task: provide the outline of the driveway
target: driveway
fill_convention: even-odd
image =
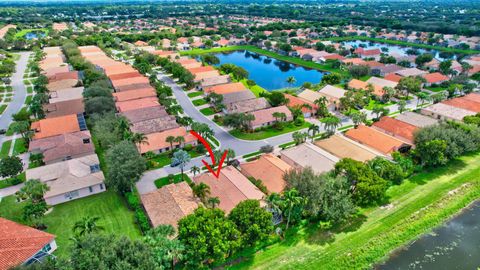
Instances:
[[[30,52],[19,52],[20,58],[16,62],[16,72],[12,75],[11,80],[11,85],[14,91],[14,95],[12,100],[5,111],[0,117],[0,129],[7,129],[12,120],[12,115],[18,112],[22,107],[25,101],[27,93],[26,88],[23,82],[23,77],[25,73],[27,67],[29,55],[32,53]]]

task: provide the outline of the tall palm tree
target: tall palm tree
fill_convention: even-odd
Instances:
[[[173,151],[173,144],[176,140],[177,139],[173,136],[168,136],[165,141],[170,144],[170,150]]]
[[[281,222],[282,216],[282,212],[281,208],[282,204],[282,199],[280,195],[280,194],[274,192],[268,195],[265,200],[266,202],[268,211],[272,213],[274,219],[274,223],[277,224]]]
[[[318,125],[314,124],[312,124],[308,129],[308,133],[312,133],[311,137],[312,139],[312,143],[314,140],[314,138],[316,134],[320,132],[320,127]]]
[[[336,128],[340,125],[341,121],[338,117],[332,115],[332,116],[327,117],[323,118],[321,122],[324,124],[326,130],[331,133],[334,133]]]
[[[175,138],[175,142],[179,143],[180,147],[184,147],[183,146],[182,144],[185,142],[185,138],[182,136],[178,136]]]
[[[89,234],[98,232],[104,230],[104,228],[103,227],[98,225],[97,223],[100,219],[101,218],[96,216],[94,217],[86,216],[81,219],[81,220],[76,222],[73,227],[73,232],[79,236],[83,236]]]
[[[145,134],[141,133],[133,133],[130,139],[131,142],[138,146],[140,146],[142,144],[149,144],[148,140]]]
[[[201,183],[194,185],[192,189],[194,195],[201,199],[202,202],[205,202],[206,198],[210,195],[210,187],[206,184],[202,182]]]
[[[296,189],[291,189],[287,191],[285,191],[283,196],[284,202],[284,207],[286,210],[288,214],[287,215],[287,222],[285,231],[287,231],[289,227],[290,220],[293,209],[297,206],[304,204],[304,198],[301,197]]]
[[[128,119],[124,117],[120,117],[119,119],[118,117],[117,127],[120,134],[124,134],[125,132],[130,130],[131,124],[128,120]]]
[[[236,154],[234,150],[230,148],[228,150],[227,148],[227,152],[226,159],[228,165],[230,161],[230,160],[234,158],[235,158]]]
[[[295,77],[291,76],[289,76],[286,81],[290,86],[291,87],[295,84],[296,80]]]
[[[208,198],[208,202],[207,200],[209,206],[212,208],[215,208],[218,204],[219,206],[220,200],[218,197],[212,197]]]
[[[314,104],[318,106],[317,112],[317,116],[325,116],[328,112],[327,104],[328,102],[327,98],[324,96],[322,96],[314,101]]]
[[[194,176],[198,173],[200,172],[200,168],[197,166],[195,165],[191,167],[191,171],[194,175]]]

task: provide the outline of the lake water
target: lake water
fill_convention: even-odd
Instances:
[[[289,87],[298,87],[307,82],[316,83],[320,82],[322,77],[325,73],[320,71],[306,68],[265,56],[247,51],[235,51],[231,52],[214,54],[219,58],[221,64],[231,63],[236,65],[242,67],[249,72],[249,79],[253,80],[260,86],[269,91]],[[296,81],[292,86],[285,81],[291,76],[295,77]]]
[[[377,266],[376,269],[388,270],[393,269],[413,269],[436,270],[470,269],[475,270],[480,266],[480,201],[477,202],[457,216],[429,234],[422,237],[407,247],[397,252],[383,265]]]
[[[35,32],[31,31],[33,32],[29,32],[25,34],[25,37],[27,40],[36,39],[41,37],[45,37],[46,35],[45,33],[40,31],[41,32]]]
[[[365,46],[364,48],[367,49],[373,49],[377,48],[380,49],[384,47],[388,48],[388,52],[384,52],[388,54],[391,53],[397,54],[401,56],[406,56],[409,49],[413,49],[417,50],[420,54],[428,53],[432,54],[437,60],[442,61],[446,59],[441,57],[440,56],[440,52],[435,50],[428,50],[419,48],[411,47],[404,47],[395,45],[378,43],[365,41],[360,41],[356,40],[358,41],[351,41],[341,42],[345,45],[349,45],[354,47]],[[454,54],[451,59],[455,59],[455,55]]]

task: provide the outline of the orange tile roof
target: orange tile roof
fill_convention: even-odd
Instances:
[[[158,101],[157,97],[148,97],[146,98],[136,99],[118,102],[116,102],[116,106],[118,111],[121,112],[125,112],[131,110],[135,110],[135,109],[151,107],[158,106],[160,105]]]
[[[471,94],[466,94],[468,95],[464,96],[465,99],[473,101],[478,102],[480,103],[480,94],[476,93],[469,93]]]
[[[261,156],[260,158],[254,161],[240,164],[241,169],[241,173],[248,177],[253,177],[258,180],[261,180],[269,192],[274,192],[279,193],[283,191],[286,185],[283,175],[292,168],[289,164],[274,155],[270,154],[266,154]]]
[[[423,75],[423,76],[429,84],[430,83],[441,83],[441,82],[449,80],[449,77],[446,76],[438,72],[433,72],[435,73],[431,73]]]
[[[224,94],[236,92],[239,92],[247,90],[247,89],[242,83],[238,82],[234,83],[230,83],[218,85],[216,85],[205,89],[203,90],[207,93],[211,93],[213,92],[219,94]]]
[[[211,197],[219,197],[220,203],[218,207],[228,213],[240,202],[249,199],[255,199],[259,200],[263,198],[264,194],[236,169],[228,165],[221,170],[219,179],[215,177],[210,173],[206,173],[199,175],[193,179],[196,184],[202,182],[206,184],[210,187]]]
[[[137,71],[133,71],[133,72],[122,73],[111,75],[109,77],[110,80],[117,80],[131,78],[139,77],[143,77],[143,75]]]
[[[341,61],[346,64],[359,65],[363,64],[366,62],[363,59],[359,58],[348,58]]]
[[[284,96],[288,99],[288,103],[286,105],[289,107],[301,107],[301,109],[303,113],[311,112],[312,114],[315,113],[318,108],[318,106],[311,102],[295,96],[288,94],[284,94]],[[309,105],[313,108],[311,109],[305,107],[302,107],[304,105]]]
[[[114,93],[113,94],[114,97],[117,102],[130,100],[142,98],[147,97],[154,97],[156,96],[156,92],[154,88],[153,87],[149,87],[147,88],[139,89]]]
[[[115,88],[127,85],[140,84],[146,83],[145,84],[149,83],[149,79],[143,76],[138,76],[140,77],[135,77],[123,79],[111,80],[113,87]]]
[[[213,67],[209,66],[201,66],[203,67],[198,67],[186,69],[188,70],[194,75],[198,74],[199,73],[214,71],[215,69]]]
[[[467,98],[461,97],[460,98],[456,98],[444,101],[441,103],[446,104],[455,107],[467,110],[472,111],[477,113],[480,112],[480,103],[478,102],[473,101]]]
[[[399,148],[405,144],[405,143],[395,138],[369,127],[363,125],[359,125],[356,129],[351,129],[346,132],[345,135],[350,138],[358,142],[373,148],[380,152],[384,154],[389,154],[394,151],[398,150]]]
[[[391,74],[387,74],[384,78],[384,79],[389,80],[394,82],[398,82],[400,81],[402,77],[393,73],[389,73]]]
[[[33,138],[36,139],[44,138],[62,134],[80,131],[79,123],[78,122],[77,115],[72,114],[64,116],[45,119],[40,120],[32,123],[31,125],[31,129],[36,131]]]
[[[414,132],[418,129],[417,127],[399,120],[386,116],[377,121],[371,126],[384,131],[388,134],[397,137],[397,136],[404,139],[409,143],[413,143],[414,137]]]
[[[348,87],[352,89],[362,90],[366,90],[368,89],[368,85],[369,83],[355,79],[353,79],[348,83]],[[374,94],[377,96],[381,96],[385,93],[384,92],[382,87],[378,85],[372,84],[374,90],[373,93]]]
[[[0,269],[8,269],[22,264],[34,255],[44,247],[55,239],[54,235],[20,224],[14,222],[0,217]]]
[[[166,142],[166,138],[170,136],[174,136],[175,137],[180,136],[184,136],[186,144],[194,142],[197,140],[194,136],[187,132],[184,127],[179,127],[177,128],[168,130],[160,132],[148,134],[146,135],[148,144],[140,144],[139,148],[141,154],[151,151],[156,151],[162,149],[169,148],[171,144]],[[174,146],[178,145],[178,143],[173,143]]]
[[[216,70],[210,70],[212,71],[203,72],[195,74],[195,80],[198,81],[202,80],[203,79],[214,77],[220,76],[219,72]]]

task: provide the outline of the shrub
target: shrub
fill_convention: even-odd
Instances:
[[[187,144],[184,146],[184,150],[187,151],[191,151],[193,148],[193,146],[189,144]]]

